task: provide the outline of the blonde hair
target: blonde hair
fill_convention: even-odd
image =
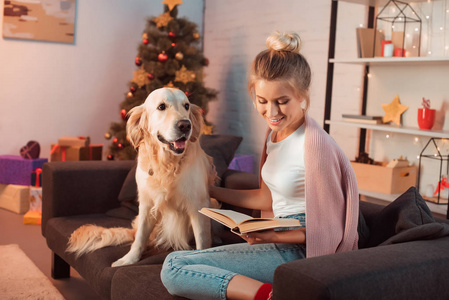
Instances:
[[[305,106],[303,107],[306,112],[310,103],[309,92],[309,88],[311,81],[311,70],[307,61],[300,52],[301,48],[301,39],[298,34],[292,32],[286,33],[281,33],[277,31],[266,39],[266,45],[268,49],[264,50],[257,55],[252,64],[248,84],[248,89],[254,101],[255,97],[254,87],[258,80],[265,80],[270,81],[279,80],[286,81],[297,95],[305,99]]]

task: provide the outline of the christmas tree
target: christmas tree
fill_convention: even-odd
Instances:
[[[129,83],[129,89],[124,100],[120,105],[121,120],[111,124],[109,131],[105,133],[105,139],[112,139],[112,143],[109,148],[108,159],[112,160],[116,159],[125,160],[134,159],[137,153],[126,137],[126,127],[127,113],[134,107],[142,104],[153,90],[164,87],[173,87],[178,88],[186,94],[190,102],[201,107],[205,116],[208,110],[208,102],[216,97],[217,91],[204,87],[202,69],[208,65],[208,61],[202,54],[198,48],[200,37],[195,23],[190,22],[185,18],[177,18],[177,5],[182,4],[182,0],[164,0],[164,13],[156,17],[149,18],[140,43],[135,61],[137,68],[132,79]],[[206,120],[205,133],[211,133],[212,127]]]

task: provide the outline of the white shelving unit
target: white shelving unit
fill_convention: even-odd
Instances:
[[[390,57],[386,58],[382,57],[377,57],[375,58],[367,58],[345,59],[330,59],[330,62],[335,63],[355,64],[372,65],[402,65],[425,64],[449,64],[449,57]]]
[[[350,126],[362,129],[396,133],[409,135],[422,136],[430,138],[445,138],[449,139],[449,130],[421,130],[417,127],[411,127],[382,124],[370,124],[347,122],[340,120],[331,119],[332,95],[332,89],[335,64],[354,64],[364,66],[366,70],[365,75],[365,85],[364,89],[368,86],[369,76],[367,76],[370,67],[391,67],[428,66],[438,66],[449,67],[449,57],[384,57],[366,58],[342,59],[334,58],[335,52],[336,25],[338,2],[334,0],[332,8],[330,44],[329,49],[328,76],[328,81],[326,95],[326,103],[324,127],[329,133],[330,125],[345,126]],[[363,200],[374,202],[383,202],[386,204],[395,200],[401,194],[388,194],[376,193],[368,191],[359,190]],[[378,0],[344,0],[344,2],[349,2],[363,4],[370,7],[369,13],[374,19],[374,7],[384,5],[386,1]],[[431,211],[439,215],[448,217],[448,205],[427,202]],[[363,101],[365,108],[368,100],[368,96],[365,90],[363,97]],[[365,137],[362,137],[360,144],[364,146]]]
[[[429,137],[448,138],[449,140],[449,131],[445,130],[420,130],[419,128],[402,126],[400,127],[392,125],[382,124],[369,124],[357,123],[342,121],[326,120],[325,122],[326,124],[341,125],[349,126],[374,130],[380,131],[393,132],[412,135],[416,135]]]
[[[387,204],[394,201],[394,200],[398,198],[401,194],[385,194],[379,193],[363,190],[359,190],[359,193],[363,196],[362,200],[370,202],[373,202],[383,204]],[[436,204],[431,202],[426,202],[428,207],[433,213],[442,218],[446,217],[447,209],[447,205]],[[376,201],[376,200],[380,200],[381,201]]]

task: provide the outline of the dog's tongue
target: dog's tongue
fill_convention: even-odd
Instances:
[[[186,144],[186,141],[184,140],[179,140],[174,142],[174,147],[177,149],[184,149]]]

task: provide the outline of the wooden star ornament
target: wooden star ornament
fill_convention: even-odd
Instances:
[[[141,68],[138,70],[133,72],[134,74],[132,82],[136,83],[139,87],[142,87],[150,83],[150,80],[148,78],[148,73],[142,68]]]
[[[169,22],[173,19],[168,12],[162,14],[157,17],[156,16],[153,20],[156,24],[158,28],[160,28],[168,25]]]
[[[382,107],[385,112],[385,114],[383,118],[383,123],[392,122],[398,125],[399,127],[401,124],[401,116],[409,107],[405,105],[400,104],[398,95],[396,95],[392,102],[389,104],[382,104]]]
[[[178,5],[183,4],[183,1],[181,0],[165,0],[161,3],[164,4],[168,5],[170,11],[173,10],[174,7]]]

